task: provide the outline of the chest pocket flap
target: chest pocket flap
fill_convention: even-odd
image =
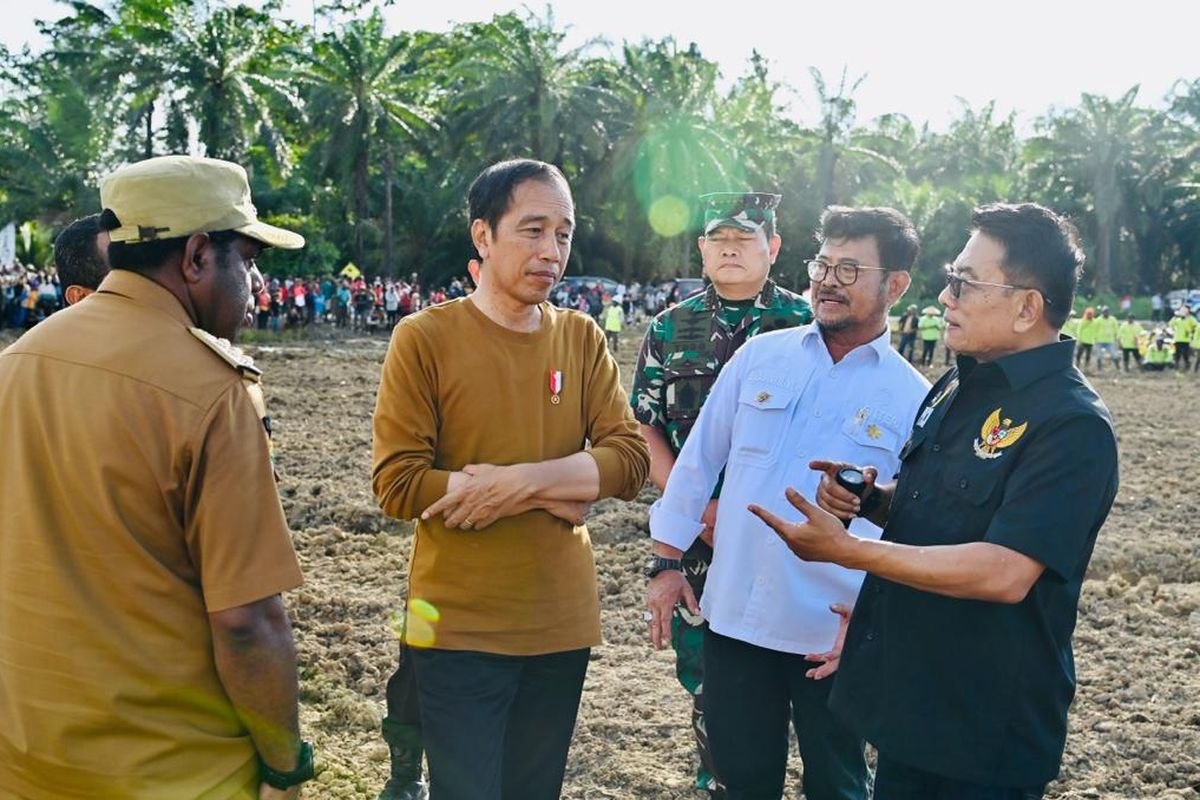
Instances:
[[[791,416],[789,409],[793,406],[799,395],[799,390],[751,380],[742,385],[739,392],[733,444],[730,460],[734,462],[763,465],[770,463],[786,439]]]
[[[701,407],[716,379],[711,375],[693,375],[664,378],[665,412],[668,420],[693,420],[697,418]]]
[[[713,385],[720,367],[714,360],[701,353],[673,354],[667,358],[663,366],[665,413],[668,420],[693,420],[697,418],[701,407]]]
[[[852,418],[843,423],[843,433],[862,446],[882,449],[893,454],[899,453],[904,441],[900,433],[893,424],[883,421]]]
[[[796,397],[796,391],[774,385],[755,382],[747,382],[740,390],[739,403],[761,410],[774,410],[787,408]]]
[[[947,496],[956,498],[971,505],[982,505],[992,498],[998,488],[1003,484],[1006,471],[1001,465],[973,463],[968,461],[964,463],[959,462],[955,465],[947,464],[942,479]]]

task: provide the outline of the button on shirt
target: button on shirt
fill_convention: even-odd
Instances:
[[[985,541],[1023,553],[1047,567],[1024,600],[1016,604],[957,599],[917,590],[868,575],[853,615],[831,699],[833,710],[890,759],[943,776],[984,785],[1034,787],[1046,784],[1057,774],[1065,741],[1067,710],[1074,693],[1075,677],[1071,642],[1081,584],[1098,533],[1117,491],[1117,449],[1111,418],[1104,404],[1072,364],[1074,341],[1065,340],[982,364],[963,356],[930,392],[907,443],[884,540],[921,547]]]
[[[813,498],[821,475],[808,468],[808,461],[819,458],[876,466],[884,476],[895,472],[906,433],[929,383],[891,348],[888,332],[833,362],[816,324],[761,335],[747,342],[722,371],[672,470],[663,497],[650,509],[651,536],[685,552],[703,529],[700,519],[722,468],[726,470],[716,524],[714,556],[702,602],[703,613],[714,632],[769,649],[800,654],[823,652],[834,644],[839,619],[828,608],[831,603],[853,604],[864,574],[833,565],[805,562],[795,557],[773,531],[745,508],[752,502],[788,519],[799,515],[783,495],[788,485]],[[864,520],[855,520],[851,529],[858,535],[877,539],[881,531]]]

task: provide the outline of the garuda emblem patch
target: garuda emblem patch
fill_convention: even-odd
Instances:
[[[997,408],[985,421],[980,431],[980,435],[973,443],[974,452],[977,457],[984,460],[990,460],[998,458],[1003,455],[1003,449],[1012,445],[1021,438],[1027,427],[1027,422],[1015,427],[1011,419],[1001,417],[1001,409]]]

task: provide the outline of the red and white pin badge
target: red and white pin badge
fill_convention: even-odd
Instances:
[[[559,370],[551,370],[549,373],[549,383],[550,399],[551,403],[556,405],[561,402],[561,394],[563,387],[563,373]]]

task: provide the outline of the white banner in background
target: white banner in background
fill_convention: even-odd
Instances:
[[[11,268],[15,264],[16,238],[15,224],[11,223],[0,230],[0,268],[7,269]]]

